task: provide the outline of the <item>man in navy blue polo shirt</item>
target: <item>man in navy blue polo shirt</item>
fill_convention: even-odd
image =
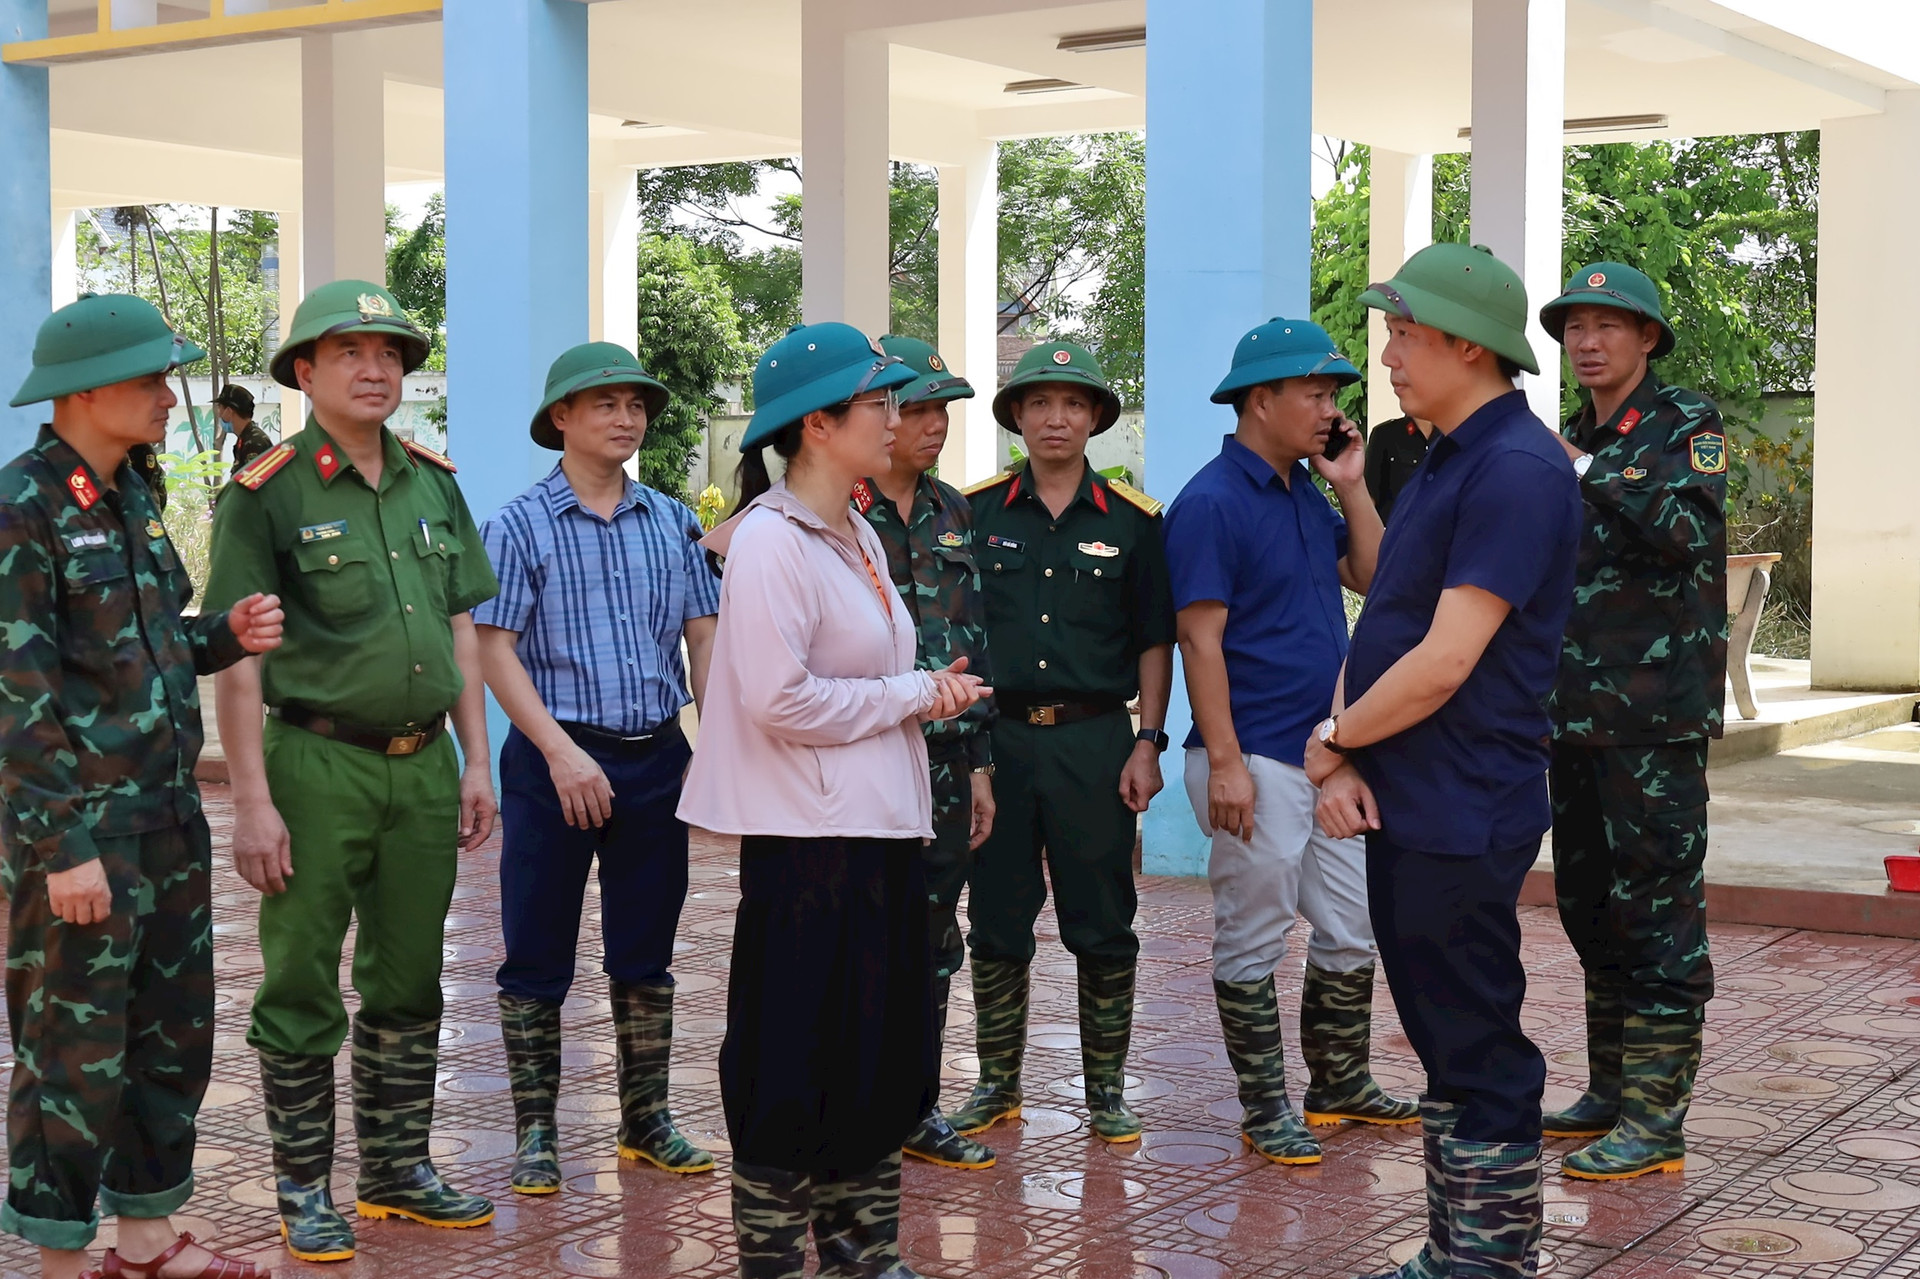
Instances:
[[[555,1115],[561,1052],[561,1007],[573,980],[586,877],[598,859],[604,952],[617,1038],[621,1111],[617,1153],[673,1173],[707,1173],[715,1160],[680,1134],[669,1116],[668,1087],[674,984],[668,968],[688,883],[688,830],[675,814],[691,750],[678,724],[689,691],[701,698],[717,622],[718,584],[696,542],[703,530],[687,506],[628,477],[624,471],[670,393],[618,344],[587,343],[563,353],[552,366],[530,430],[535,443],[564,452],[555,470],[488,520],[480,532],[503,589],[475,615],[487,684],[513,724],[500,754],[503,838],[500,877],[505,956],[496,980],[518,1135],[511,1187],[522,1194],[551,1194],[560,1188]]]
[[[1370,906],[1395,1006],[1429,1078],[1421,1106],[1426,1139],[1430,1240],[1398,1273],[1404,1279],[1454,1275],[1519,1277],[1534,1274],[1540,1229],[1542,1056],[1519,1025],[1525,986],[1516,909],[1519,890],[1550,820],[1545,776],[1551,727],[1546,711],[1571,601],[1583,510],[1571,461],[1512,384],[1519,371],[1539,372],[1525,333],[1527,306],[1518,275],[1483,249],[1445,243],[1423,250],[1360,300],[1387,313],[1389,341],[1383,356],[1403,408],[1443,432],[1398,500],[1331,716],[1317,728],[1306,752],[1306,772],[1321,785],[1320,820],[1334,836],[1367,832]]]
[[[1339,388],[1360,378],[1323,329],[1307,321],[1277,318],[1245,334],[1212,401],[1234,406],[1238,424],[1218,455],[1192,478],[1167,513],[1165,537],[1194,726],[1186,741],[1185,785],[1210,847],[1209,876],[1214,902],[1214,990],[1243,1108],[1242,1139],[1261,1156],[1282,1165],[1318,1162],[1322,1150],[1288,1101],[1274,973],[1298,917],[1312,924],[1301,1009],[1301,1051],[1311,1075],[1304,1099],[1307,1123],[1412,1123],[1419,1119],[1416,1103],[1384,1096],[1368,1069],[1375,948],[1367,906],[1363,842],[1331,838],[1315,824],[1317,792],[1302,769],[1304,746],[1312,727],[1327,716],[1348,640],[1341,586],[1364,592],[1371,580],[1383,530],[1364,483],[1363,449],[1334,402]],[[1332,485],[1346,518],[1336,514],[1312,479],[1306,460]],[[1344,446],[1332,461],[1324,455],[1335,436]]]

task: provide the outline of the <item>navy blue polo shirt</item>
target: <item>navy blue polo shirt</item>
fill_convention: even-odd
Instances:
[[[1489,402],[1444,438],[1436,435],[1428,455],[1398,497],[1367,600],[1352,640],[1346,680],[1346,702],[1354,703],[1400,658],[1425,639],[1443,590],[1468,584],[1498,595],[1512,607],[1467,680],[1429,719],[1357,753],[1356,762],[1378,801],[1383,833],[1402,847],[1435,854],[1469,856],[1511,849],[1537,839],[1550,825],[1546,772],[1551,724],[1544,704],[1555,679],[1564,628],[1571,604],[1582,511],[1577,479],[1558,439],[1529,411],[1524,394],[1516,390]]]
[[[1305,463],[1293,464],[1286,483],[1269,463],[1230,435],[1218,455],[1195,474],[1166,513],[1163,533],[1176,608],[1217,600],[1228,608],[1223,644],[1234,728],[1242,751],[1300,767],[1311,728],[1327,716],[1348,638],[1337,563],[1347,552],[1347,526],[1313,482]],[[1197,724],[1185,740],[1188,748],[1203,744]]]

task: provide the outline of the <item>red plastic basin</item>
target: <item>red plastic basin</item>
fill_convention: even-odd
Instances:
[[[1891,887],[1896,891],[1920,892],[1920,855],[1890,855],[1885,858],[1886,873]]]

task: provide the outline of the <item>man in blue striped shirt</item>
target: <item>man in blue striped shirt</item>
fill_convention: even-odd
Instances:
[[[588,343],[565,352],[553,365],[530,431],[535,442],[564,453],[555,470],[488,520],[480,532],[502,589],[476,614],[487,684],[513,724],[500,755],[503,839],[500,874],[506,957],[496,978],[518,1133],[512,1188],[526,1194],[554,1193],[560,1185],[555,1113],[561,1050],[560,1011],[573,977],[586,875],[598,857],[604,948],[619,1049],[620,1155],[680,1174],[710,1171],[715,1160],[677,1132],[667,1106],[673,980],[668,970],[688,880],[688,832],[675,815],[690,749],[677,720],[691,689],[696,702],[703,693],[718,609],[718,583],[696,542],[703,530],[687,506],[628,478],[624,470],[670,395],[629,352],[613,343]]]

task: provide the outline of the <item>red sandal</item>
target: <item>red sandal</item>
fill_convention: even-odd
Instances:
[[[97,1273],[101,1279],[159,1279],[162,1268],[182,1251],[196,1242],[191,1233],[183,1232],[173,1244],[147,1263],[132,1263],[122,1258],[111,1248],[106,1251],[101,1269]],[[271,1279],[271,1270],[248,1261],[237,1261],[209,1251],[212,1257],[203,1269],[187,1279]]]

